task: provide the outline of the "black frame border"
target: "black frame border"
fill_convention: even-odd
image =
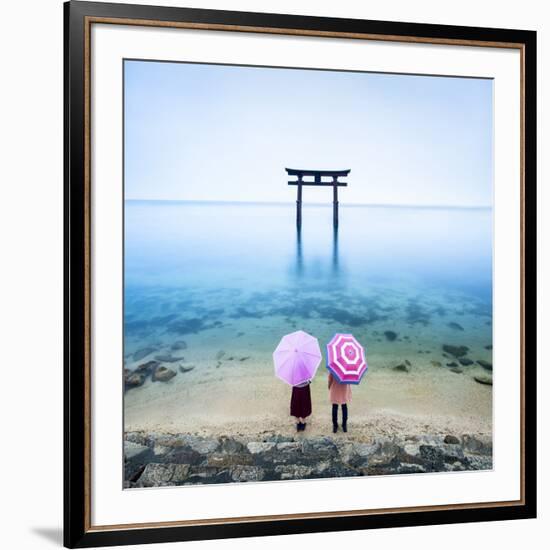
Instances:
[[[64,546],[73,548],[290,534],[532,518],[536,517],[536,252],[536,31],[317,17],[137,5],[71,1],[64,4]],[[247,27],[377,35],[382,39],[413,37],[424,39],[509,43],[521,48],[524,62],[523,86],[523,258],[523,324],[524,382],[522,400],[524,406],[523,453],[523,499],[517,503],[508,503],[428,510],[417,510],[362,514],[250,521],[246,520],[213,524],[125,528],[119,526],[103,530],[89,528],[86,513],[88,495],[86,458],[88,445],[85,435],[89,410],[85,407],[87,349],[89,336],[86,275],[88,266],[86,227],[89,222],[85,183],[87,177],[86,156],[85,37],[87,17],[242,26]]]

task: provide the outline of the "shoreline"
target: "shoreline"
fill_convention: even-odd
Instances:
[[[475,416],[457,417],[450,415],[405,414],[382,410],[369,412],[368,415],[350,415],[348,422],[348,433],[343,433],[340,426],[336,434],[332,433],[331,411],[329,408],[321,413],[316,413],[306,419],[307,427],[302,437],[324,436],[337,438],[342,437],[352,440],[367,442],[377,437],[406,438],[428,434],[435,436],[451,434],[460,436],[466,434],[484,436],[492,436],[492,418],[483,419]],[[202,437],[252,437],[267,433],[275,433],[285,437],[293,437],[296,433],[296,421],[292,416],[283,417],[266,414],[258,418],[240,419],[222,419],[217,416],[210,417],[188,415],[184,421],[164,422],[160,424],[148,423],[141,425],[133,425],[127,422],[125,432],[173,435],[184,433]],[[341,420],[341,411],[339,410],[339,424]],[[186,426],[185,430],[179,429],[182,425]]]

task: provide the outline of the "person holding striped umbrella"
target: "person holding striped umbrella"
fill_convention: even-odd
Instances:
[[[327,346],[327,368],[329,372],[328,382],[329,396],[332,406],[333,433],[338,432],[338,406],[342,407],[342,430],[347,433],[348,405],[352,397],[351,385],[359,383],[368,368],[364,349],[351,334],[336,333]]]

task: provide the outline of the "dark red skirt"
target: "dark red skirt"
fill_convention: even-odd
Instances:
[[[302,387],[293,387],[290,406],[290,414],[291,416],[304,418],[309,416],[312,411],[310,384]]]

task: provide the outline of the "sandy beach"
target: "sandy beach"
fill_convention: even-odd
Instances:
[[[175,433],[194,433],[206,435],[239,434],[256,434],[266,430],[274,430],[287,435],[295,430],[295,421],[289,414],[290,387],[275,378],[270,357],[261,362],[241,359],[247,355],[237,355],[206,361],[203,366],[194,361],[192,371],[180,372],[168,382],[153,382],[149,379],[143,386],[127,391],[125,398],[125,431],[144,431]],[[472,377],[485,371],[481,366],[471,367],[468,376],[457,374],[444,366],[437,367],[424,360],[422,366],[419,361],[407,372],[388,367],[372,367],[361,385],[353,388],[353,398],[350,404],[349,435],[363,439],[379,436],[403,436],[409,434],[490,434],[492,429],[492,397],[491,386],[480,384]],[[326,369],[321,366],[311,386],[312,394],[313,412],[308,421],[307,433],[318,435],[331,433],[330,404],[328,398]],[[373,357],[370,362],[376,365],[378,358]]]

